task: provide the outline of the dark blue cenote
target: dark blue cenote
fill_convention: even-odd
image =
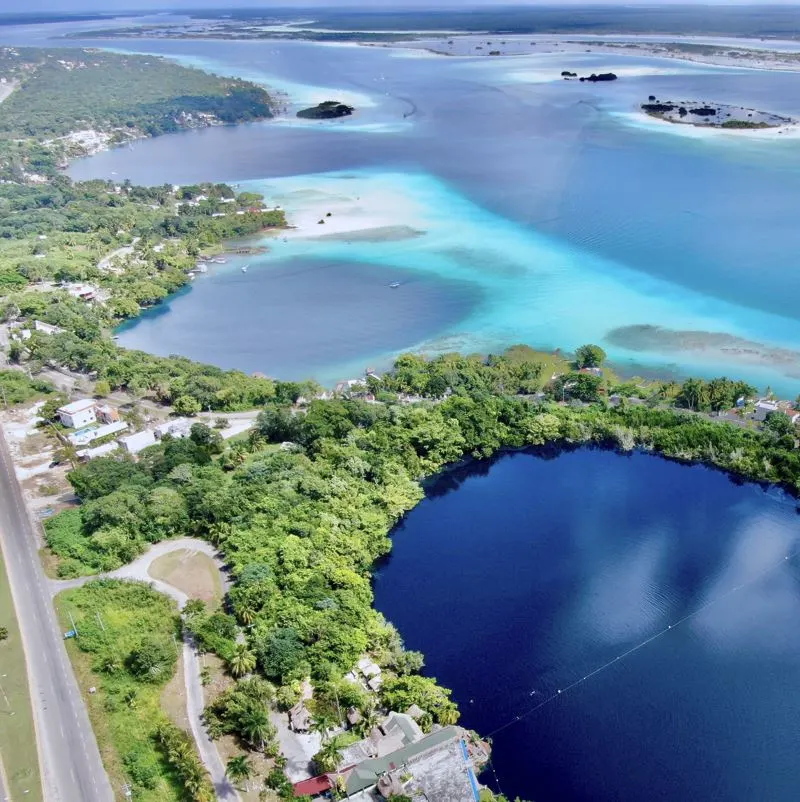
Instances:
[[[426,653],[426,672],[451,689],[462,710],[462,724],[494,737],[493,767],[482,778],[508,795],[541,802],[572,801],[710,800],[776,802],[796,800],[800,786],[800,572],[796,503],[779,491],[737,482],[725,474],[700,466],[686,466],[649,455],[582,449],[554,454],[513,453],[445,473],[429,485],[426,498],[395,531],[392,555],[376,574],[376,606],[399,628],[408,647]]]

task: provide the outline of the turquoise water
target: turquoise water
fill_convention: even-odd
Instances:
[[[660,58],[556,55],[505,59],[449,59],[377,48],[328,47],[303,43],[136,42],[142,51],[167,53],[186,63],[286,90],[291,110],[328,96],[358,104],[354,118],[324,123],[275,122],[183,134],[137,144],[134,150],[110,151],[72,166],[74,177],[116,174],[144,182],[226,180],[257,188],[299,217],[326,199],[370,197],[363,214],[425,232],[422,236],[400,241],[278,239],[253,268],[266,272],[299,258],[384,269],[387,283],[400,268],[424,273],[429,281],[462,282],[472,287],[481,301],[464,305],[461,317],[427,308],[422,329],[409,325],[406,338],[388,351],[384,341],[354,330],[341,357],[322,366],[289,349],[280,358],[267,346],[252,357],[268,374],[286,362],[327,382],[370,364],[384,364],[400,350],[496,350],[521,341],[536,347],[571,349],[587,341],[599,342],[625,371],[740,376],[794,396],[800,372],[800,323],[798,319],[800,231],[795,222],[796,197],[800,196],[800,140],[691,135],[675,126],[655,125],[637,117],[635,107],[652,92],[661,97],[711,98],[800,116],[800,86],[795,75],[702,67]],[[614,68],[624,77],[612,86],[565,85],[552,77],[564,66],[584,71]],[[237,308],[273,314],[270,297],[244,284]],[[168,351],[181,349],[166,329],[159,333],[149,320],[147,338]],[[233,355],[243,351],[236,327],[217,332]],[[295,309],[313,327],[316,311],[300,293]],[[642,326],[667,329],[667,336],[640,336]],[[137,345],[135,326],[124,333],[122,343]]]

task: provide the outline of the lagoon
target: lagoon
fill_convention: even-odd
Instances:
[[[379,182],[387,209],[396,208],[394,222],[424,229],[424,239],[383,247],[369,242],[297,241],[266,254],[258,270],[282,269],[283,260],[326,259],[341,264],[383,266],[387,282],[394,271],[411,268],[437,280],[470,282],[481,299],[455,319],[447,307],[421,334],[411,325],[402,341],[350,340],[346,358],[330,363],[324,375],[288,342],[284,361],[320,378],[343,378],[352,365],[385,364],[402,349],[433,352],[452,347],[484,352],[522,341],[539,348],[573,348],[588,340],[602,343],[616,364],[628,373],[735,375],[794,397],[800,375],[800,329],[795,300],[800,293],[800,271],[794,269],[800,238],[793,211],[800,191],[800,140],[742,136],[732,133],[698,137],[644,120],[634,110],[650,94],[714,100],[800,117],[800,87],[794,74],[718,68],[636,56],[556,54],[507,58],[445,58],[406,49],[323,45],[300,42],[94,41],[90,44],[164,54],[190,64],[251,79],[287,92],[290,114],[273,122],[177,134],[98,155],[71,166],[72,177],[126,177],[146,183],[228,180],[279,195],[322,189],[330,195],[359,195],[364,187]],[[352,102],[359,111],[350,119],[322,122],[294,120],[293,110],[325,97]],[[563,67],[585,72],[616,69],[623,77],[612,85],[566,84],[557,77]],[[219,331],[229,354],[244,349],[237,327]],[[314,321],[319,312],[298,295],[290,311]],[[182,350],[166,328],[159,338],[164,350]],[[642,327],[661,327],[661,337],[636,337]],[[408,206],[423,208],[422,218],[405,219]],[[285,207],[300,214],[314,202],[297,202]],[[246,306],[244,295],[261,290],[243,285],[236,301]],[[276,312],[266,294],[259,305],[268,316]],[[280,363],[267,361],[261,371],[276,376]],[[729,347],[717,346],[719,333],[733,338]]]
[[[567,452],[514,453],[447,472],[429,484],[426,497],[393,532],[393,551],[375,578],[376,607],[400,629],[408,648],[425,652],[427,673],[453,689],[465,725],[494,738],[493,767],[482,777],[509,795],[544,802],[638,802],[642,800],[706,800],[791,802],[800,782],[797,684],[800,680],[800,567],[797,555],[800,539],[796,503],[776,490],[736,482],[721,472],[638,453],[627,455],[583,448]],[[556,693],[605,665],[604,669],[560,695]]]

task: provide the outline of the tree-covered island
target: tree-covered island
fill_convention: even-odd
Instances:
[[[794,124],[791,118],[771,113],[729,104],[663,101],[651,95],[647,103],[641,104],[642,111],[652,117],[673,123],[715,128],[726,130],[779,128]]]

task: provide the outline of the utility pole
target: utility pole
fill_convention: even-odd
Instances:
[[[68,612],[69,618],[72,625],[72,630],[75,632],[76,638],[79,633],[73,617],[71,612]]]

